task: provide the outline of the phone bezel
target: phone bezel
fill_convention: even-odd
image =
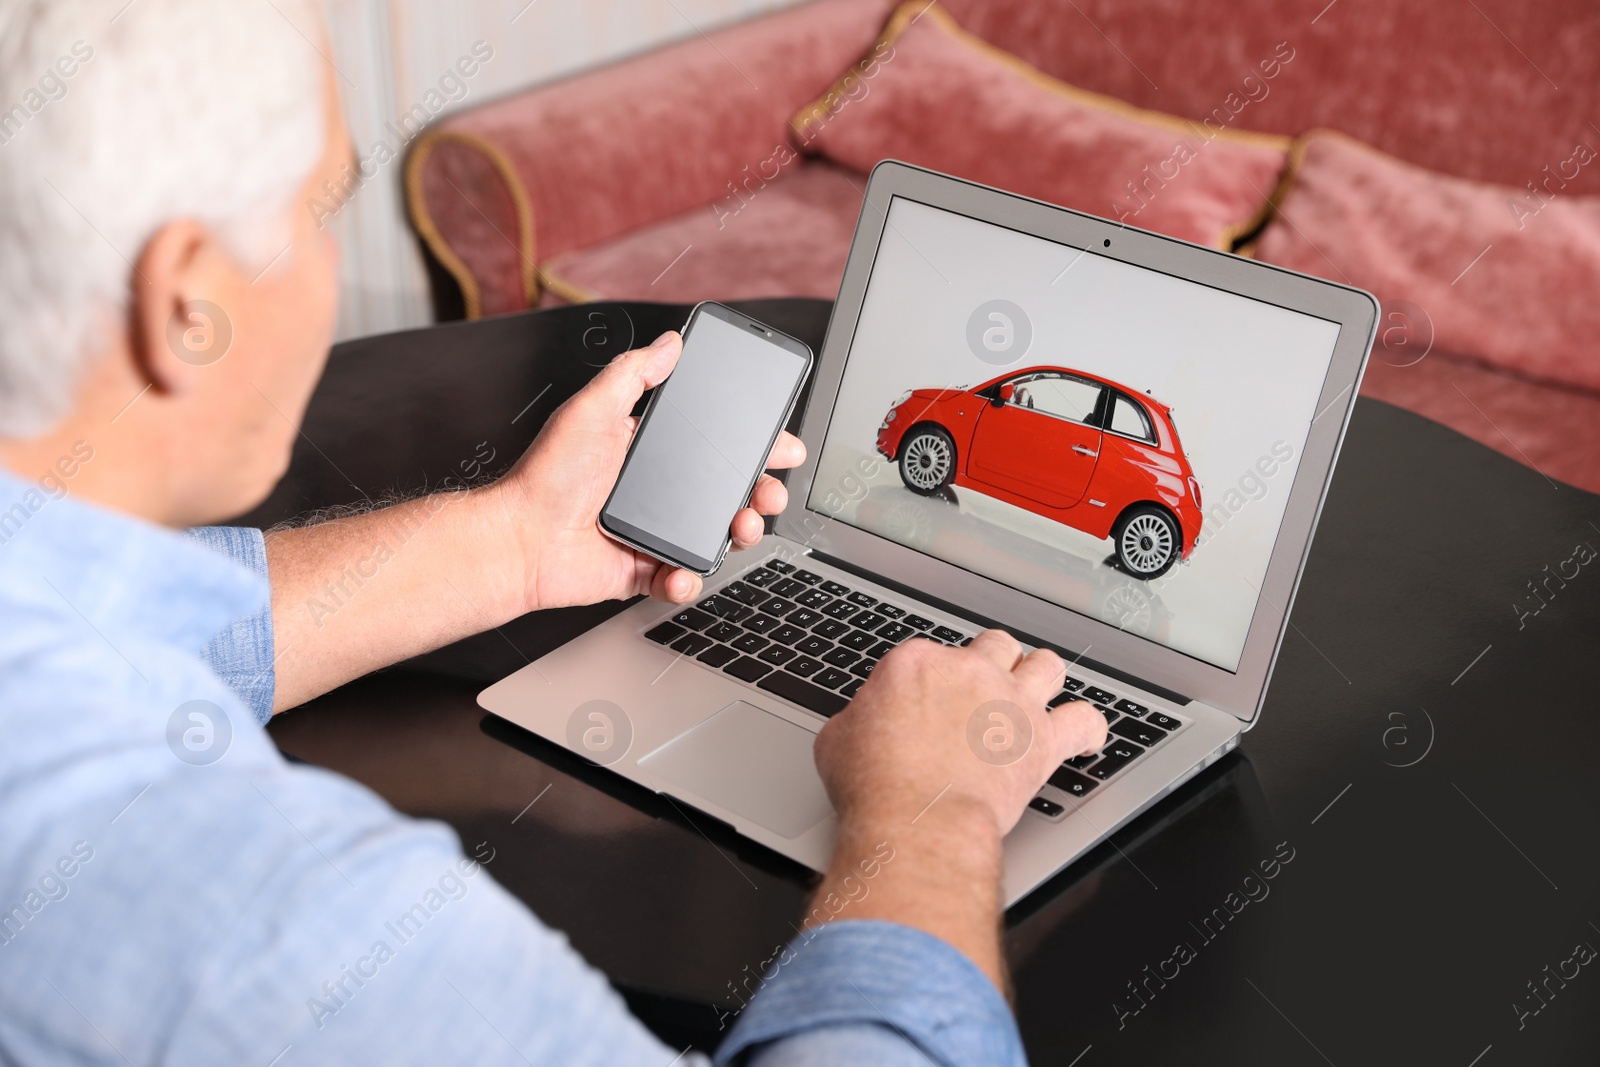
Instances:
[[[596,520],[602,533],[616,541],[670,565],[705,577],[715,572],[723,563],[731,546],[731,529],[714,558],[701,557],[608,513],[623,475],[645,433],[663,390],[671,379],[669,374],[653,391],[636,429],[615,482]],[[703,314],[756,333],[756,339],[801,357],[804,361],[781,416],[773,428],[762,456],[768,456],[790,418],[815,365],[815,354],[804,342],[723,304],[705,300],[692,309],[683,328],[684,352],[688,352],[695,325]],[[747,502],[765,468],[764,462],[753,473],[741,499]]]

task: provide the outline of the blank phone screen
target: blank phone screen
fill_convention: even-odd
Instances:
[[[605,511],[608,528],[700,570],[709,569],[723,549],[733,517],[743,505],[810,361],[804,355],[780,346],[749,327],[728,322],[704,310],[691,323],[680,360],[651,406]]]

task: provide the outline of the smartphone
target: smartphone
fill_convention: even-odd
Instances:
[[[790,417],[815,358],[806,344],[721,304],[705,301],[694,308],[683,331],[683,351],[673,373],[654,391],[636,431],[618,479],[599,517],[600,528],[610,537],[666,563],[705,576],[719,568],[731,544],[730,521],[747,502],[781,430]]]

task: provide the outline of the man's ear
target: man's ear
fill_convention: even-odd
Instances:
[[[229,261],[211,230],[194,220],[178,220],[163,226],[145,245],[133,270],[129,330],[136,371],[158,392],[170,395],[185,393],[196,380],[190,368],[208,366],[224,356],[232,340],[232,328],[226,312],[205,297],[220,292],[223,280],[215,276],[220,265]]]

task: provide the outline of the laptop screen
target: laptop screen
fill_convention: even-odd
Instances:
[[[817,512],[1229,671],[1236,671],[1339,331],[1339,324],[896,196],[890,207],[807,503]]]

